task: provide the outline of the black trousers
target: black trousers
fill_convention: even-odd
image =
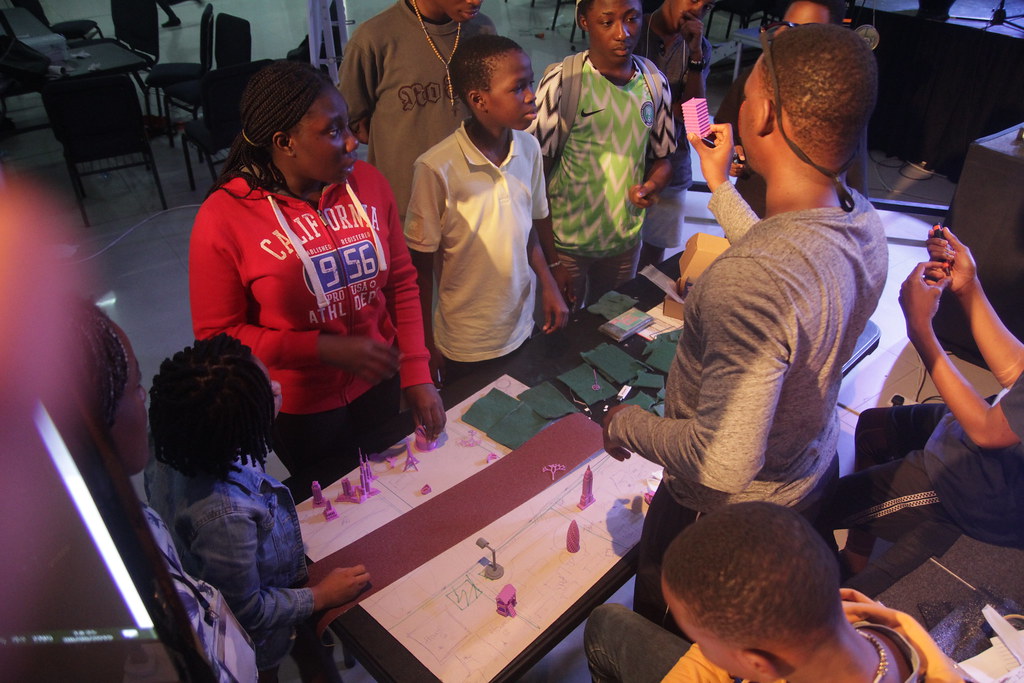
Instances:
[[[940,403],[865,410],[858,422],[856,434],[857,466],[866,468],[840,479],[836,494],[823,511],[821,523],[833,529],[851,529],[851,544],[854,531],[889,541],[894,544],[878,557],[871,560],[865,570],[847,580],[845,585],[874,597],[933,556],[941,556],[963,533],[942,505],[923,466],[922,449],[947,408]],[[864,553],[865,548],[857,547],[856,551]]]
[[[696,521],[700,513],[676,502],[664,482],[653,497],[644,522],[638,550],[638,565],[635,583],[633,610],[658,625],[673,633],[683,635],[669,613],[661,591],[661,570],[663,556],[668,547],[684,528]],[[834,456],[829,470],[822,478],[817,486],[796,509],[814,525],[825,500],[830,496],[838,478],[838,456]]]

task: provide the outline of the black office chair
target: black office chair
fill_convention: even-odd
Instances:
[[[103,35],[96,21],[86,19],[65,21],[54,24],[50,23],[43,9],[39,0],[11,0],[11,5],[27,10],[54,33],[62,35],[68,40],[82,40],[98,35],[101,39]]]
[[[190,143],[196,147],[201,157],[205,157],[212,181],[217,179],[213,158],[220,151],[228,148],[242,128],[240,117],[240,102],[245,88],[252,75],[271,62],[271,59],[228,66],[212,70],[201,79],[201,102],[203,117],[185,123],[182,139],[182,145],[190,189],[196,190],[189,150]]]
[[[216,67],[220,68],[250,62],[252,50],[251,27],[250,22],[242,18],[224,13],[217,15],[215,32],[214,49]]]
[[[144,165],[151,169],[163,209],[168,207],[144,126],[136,89],[127,74],[58,80],[50,83],[42,89],[43,103],[56,138],[62,144],[67,167],[84,222],[89,225],[84,203],[86,195],[82,177],[88,175]],[[88,168],[84,171],[79,167],[86,164]]]
[[[191,112],[194,120],[199,104],[199,80],[212,68],[213,56],[213,36],[214,16],[212,4],[208,3],[203,10],[200,25],[200,63],[179,63],[157,64],[150,71],[145,83],[150,87],[163,91],[163,102],[161,107],[160,92],[157,93],[158,112],[162,110],[164,115],[167,135],[169,143],[172,148],[175,133],[170,109],[172,104]]]

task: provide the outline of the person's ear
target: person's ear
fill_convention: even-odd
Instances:
[[[757,672],[756,680],[765,681],[771,681],[784,679],[792,671],[792,667],[781,666],[777,657],[771,653],[759,649],[753,648],[741,650],[739,656],[746,666],[745,670]]]
[[[289,156],[294,156],[294,151],[291,136],[282,131],[277,131],[272,135],[271,145],[272,151],[288,155]]]
[[[578,27],[583,31],[589,33],[589,29],[587,20],[585,15],[581,13],[577,13],[576,18]]]
[[[757,135],[763,137],[771,134],[774,130],[775,126],[776,108],[774,102],[766,98],[760,98],[753,102],[748,101],[747,103],[752,105],[753,112],[752,121],[754,130]]]
[[[487,112],[487,97],[485,91],[477,90],[470,90],[466,95],[466,99],[471,109],[482,112]]]

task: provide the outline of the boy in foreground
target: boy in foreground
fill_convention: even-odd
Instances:
[[[906,614],[889,609],[850,589],[839,589],[838,563],[819,535],[802,516],[788,508],[762,502],[734,504],[705,516],[682,532],[669,547],[663,563],[662,588],[673,617],[693,644],[660,628],[618,604],[606,604],[595,609],[586,625],[585,648],[594,681],[614,681],[682,683],[731,683],[736,680],[847,683],[946,682],[963,680],[950,660],[937,647],[925,630]]]

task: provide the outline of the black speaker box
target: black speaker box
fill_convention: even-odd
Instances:
[[[970,146],[961,177],[945,223],[972,251],[978,266],[979,277],[994,308],[1008,329],[1019,339],[1024,340],[1024,143],[1020,139],[1020,125],[974,141]],[[967,360],[984,365],[964,314],[952,295],[947,292],[943,297],[933,325],[939,338],[948,350]]]

